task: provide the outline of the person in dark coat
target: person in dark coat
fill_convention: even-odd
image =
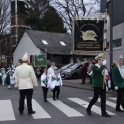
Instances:
[[[80,84],[85,84],[85,82],[87,74],[87,68],[85,64],[82,64],[82,68],[81,72],[82,78],[82,83]]]
[[[111,68],[109,75],[111,80],[111,88],[109,89],[114,90],[114,86],[112,77],[112,73],[113,69],[116,65],[115,63],[112,63]]]

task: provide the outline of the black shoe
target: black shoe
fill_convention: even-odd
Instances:
[[[115,111],[120,112],[124,112],[124,111],[119,108],[120,109],[116,109]]]
[[[56,100],[54,97],[53,100]]]
[[[23,115],[23,112],[20,112],[20,115]]]
[[[106,114],[102,114],[102,117],[111,117],[107,112]]]
[[[33,111],[32,112],[28,112],[28,115],[35,114],[37,112]]]
[[[57,99],[58,100],[59,100],[58,96]]]
[[[45,102],[47,102],[46,98],[44,101]]]
[[[87,114],[90,116],[92,116],[91,110],[86,109]]]

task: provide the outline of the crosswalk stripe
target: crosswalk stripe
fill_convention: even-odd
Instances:
[[[116,104],[112,102],[106,100],[106,105],[107,105],[114,108],[116,107]],[[98,98],[98,102],[101,102],[100,99],[101,98]],[[89,99],[92,99],[92,97],[89,97]]]
[[[108,98],[116,101],[117,98],[115,97],[110,97]],[[119,107],[123,110],[122,106]],[[115,106],[116,108],[116,103]]]
[[[15,117],[14,112],[12,107],[11,100],[0,100],[0,121],[6,121],[15,120]]]
[[[37,112],[34,114],[32,114],[33,118],[36,119],[42,119],[45,118],[43,119],[47,118],[51,118],[51,116],[43,109],[41,105],[39,105],[33,98],[32,101],[32,108]],[[25,103],[26,105],[26,100]]]
[[[69,117],[76,117],[85,116],[74,109],[68,106],[59,100],[55,101],[51,98],[48,98],[48,101],[56,107],[65,114]]]
[[[78,98],[67,98],[70,100],[86,108],[87,108],[89,103],[85,101]],[[96,113],[100,115],[101,115],[101,108],[94,105],[93,106],[91,110]],[[107,113],[111,115],[116,115],[114,113],[107,111]]]
[[[109,97],[109,99],[116,100],[118,98],[113,97]]]

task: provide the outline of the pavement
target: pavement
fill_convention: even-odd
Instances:
[[[89,79],[87,77],[86,79],[86,83],[84,84],[80,84],[82,83],[82,79],[63,79],[63,85],[67,87],[70,87],[80,89],[90,90],[93,91],[93,89],[92,84],[89,83]],[[116,91],[115,90],[111,91],[110,90],[106,92],[109,94],[111,94],[116,95]]]

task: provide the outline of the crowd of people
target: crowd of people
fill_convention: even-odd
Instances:
[[[28,65],[28,57],[27,53],[23,56],[22,60],[22,64],[18,63],[15,68],[13,65],[7,67],[2,67],[0,70],[0,82],[3,86],[7,85],[10,90],[12,85],[13,86],[18,89],[20,94],[19,103],[19,111],[22,116],[24,109],[24,100],[26,96],[27,98],[28,115],[36,113],[34,112],[32,106],[32,98],[34,86],[37,88],[38,86],[38,80],[40,80],[43,93],[44,101],[45,102],[47,102],[47,95],[49,88],[52,93],[52,96],[54,101],[59,99],[60,89],[61,86],[63,85],[61,76],[57,67],[56,67],[54,62],[51,62],[51,67],[43,69],[43,73],[39,67],[34,71],[34,70],[32,66]],[[87,75],[89,76],[90,83],[92,83],[94,90],[94,95],[88,106],[86,110],[87,114],[91,116],[92,115],[91,111],[92,107],[96,102],[97,101],[99,96],[101,97],[101,113],[103,117],[111,117],[106,111],[106,91],[109,89],[118,91],[117,92],[117,100],[116,111],[120,112],[124,112],[123,109],[122,111],[120,107],[121,105],[124,110],[124,102],[123,98],[124,88],[124,57],[121,55],[118,60],[118,64],[117,65],[114,63],[112,64],[110,72],[109,73],[106,67],[107,60],[103,60],[103,59],[104,54],[102,53],[95,57],[96,61],[96,64],[93,64],[90,60],[88,68],[83,63],[82,68],[82,84],[85,84],[85,80]]]
[[[101,101],[101,113],[103,117],[111,117],[106,111],[106,92],[109,88],[111,89],[115,89],[117,92],[117,96],[116,109],[114,109],[118,112],[124,112],[120,107],[121,105],[124,110],[124,101],[123,97],[124,91],[124,57],[121,55],[118,60],[118,64],[113,63],[111,67],[110,73],[108,73],[106,66],[107,61],[105,59],[103,62],[103,58],[104,54],[102,53],[95,57],[96,61],[97,61],[95,65],[92,66],[91,72],[89,72],[89,74],[91,77],[94,90],[94,95],[89,104],[86,110],[88,115],[91,116],[92,116],[91,110],[93,105],[95,104],[99,97],[100,95]]]

